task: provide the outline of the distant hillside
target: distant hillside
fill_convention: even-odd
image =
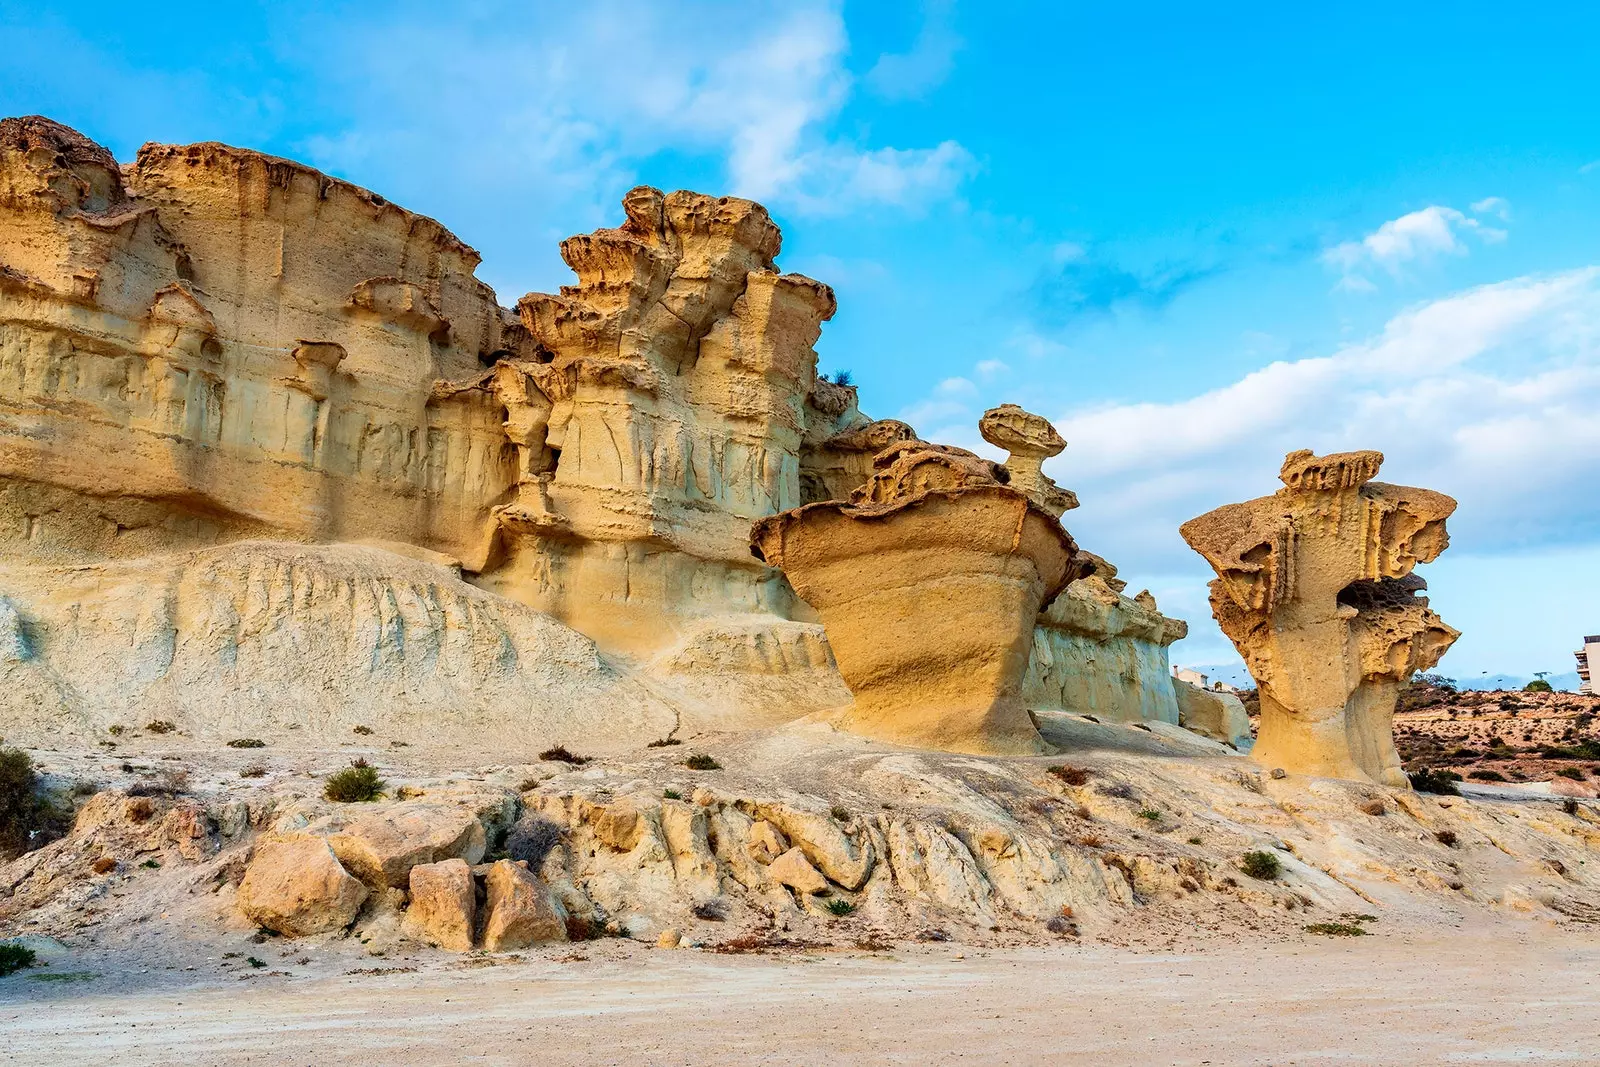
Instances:
[[[1451,677],[1460,689],[1473,691],[1520,690],[1533,679],[1531,675],[1483,674],[1473,677],[1456,676],[1447,671],[1440,671],[1447,677]],[[1211,681],[1220,681],[1239,688],[1252,688],[1254,683],[1242,663],[1233,664],[1194,665],[1180,664],[1207,675]],[[1576,692],[1579,682],[1576,672],[1549,675],[1546,679],[1554,690]]]

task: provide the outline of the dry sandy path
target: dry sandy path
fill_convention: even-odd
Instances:
[[[478,969],[433,968],[412,974],[276,978],[96,996],[10,981],[0,992],[0,1060],[19,1063],[363,1065],[506,1064],[734,1064],[903,1063],[1277,1065],[1370,1064],[1596,1064],[1600,1057],[1600,931],[1505,922],[1486,929],[1210,945],[1202,951],[1154,952],[1096,946],[986,950],[933,945],[878,955],[721,956],[702,952],[625,949],[566,963],[550,957]]]

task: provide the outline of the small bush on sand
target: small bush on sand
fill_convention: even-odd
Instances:
[[[154,734],[163,735],[172,732],[176,730],[176,726],[169,721],[163,720],[153,720],[146,725],[146,731]]]
[[[686,768],[693,770],[715,770],[722,769],[722,765],[708,754],[698,753],[688,757],[683,764]]]
[[[553,762],[561,762],[573,765],[583,765],[590,761],[589,758],[576,755],[568,750],[562,745],[557,745],[540,753],[538,758],[542,761]]]
[[[509,859],[526,861],[530,870],[536,873],[541,869],[547,856],[561,838],[561,828],[550,820],[537,816],[525,816],[514,825],[507,836],[505,844],[506,855]]]
[[[373,729],[364,725],[358,725],[353,728],[353,733],[360,736],[369,736],[374,733]]]
[[[34,966],[36,962],[36,955],[34,951],[19,944],[13,943],[0,943],[0,977],[6,976],[22,969]]]
[[[1411,785],[1416,791],[1443,795],[1459,795],[1459,790],[1456,784],[1462,780],[1460,775],[1452,771],[1424,767],[1408,774]]]
[[[1087,769],[1065,764],[1048,768],[1048,773],[1070,786],[1083,786],[1088,782],[1092,772]]]
[[[364,758],[358,758],[347,767],[331,775],[326,782],[324,792],[326,799],[337,802],[346,803],[375,801],[381,797],[386,783],[379,775],[377,769],[368,764]]]
[[[266,743],[262,740],[253,738],[241,738],[228,741],[227,746],[238,749],[253,749],[266,747]]]
[[[1322,922],[1308,925],[1304,927],[1306,932],[1321,935],[1350,937],[1367,936],[1370,932],[1360,926],[1353,923],[1337,922]]]
[[[1250,877],[1262,880],[1275,880],[1280,876],[1282,868],[1279,859],[1270,852],[1258,850],[1244,854],[1241,863],[1241,870]]]
[[[681,741],[674,738],[662,738],[647,744],[646,748],[660,748],[681,745]]]
[[[1139,817],[1153,823],[1161,821],[1164,815],[1159,810],[1147,808],[1137,812]]]
[[[269,770],[264,764],[252,764],[240,770],[240,778],[258,778],[265,777]]]
[[[1446,829],[1438,831],[1434,834],[1436,841],[1448,847],[1456,847],[1458,840],[1458,836],[1454,831]]]

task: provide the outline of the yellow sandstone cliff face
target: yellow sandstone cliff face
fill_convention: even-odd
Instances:
[[[1431,668],[1460,634],[1442,621],[1416,593],[1427,587],[1412,568],[1435,559],[1448,545],[1445,522],[1456,502],[1438,492],[1373,482],[1384,456],[1371,451],[1316,456],[1301,450],[1286,457],[1280,476],[1286,486],[1275,495],[1219,508],[1182,525],[1182,536],[1220,575],[1210,586],[1216,619],[1245,659],[1261,693],[1261,720],[1254,758],[1296,772],[1406,786],[1407,782],[1393,740],[1392,719],[1400,686],[1416,671]]]
[[[393,713],[413,722],[463,693],[501,691],[533,722],[549,723],[621,680],[605,666],[598,690],[563,695],[531,682],[569,642],[527,612],[543,612],[665,680],[703,720],[725,726],[836,704],[843,690],[813,615],[780,573],[748,554],[750,522],[812,502],[843,499],[873,476],[875,455],[916,435],[910,425],[863,416],[854,389],[818,379],[814,344],[835,303],[828,286],[775,268],[781,235],[763,208],[749,201],[640,188],[626,194],[624,224],[562,243],[578,284],[504,308],[474,273],[478,255],[437,223],[300,164],[222,145],[146,145],[127,166],[75,131],[34,116],[0,121],[0,621],[28,651],[0,659],[0,680],[29,700],[0,707],[9,729],[39,720],[96,730],[138,704],[193,721],[206,705],[325,719]],[[1183,626],[1122,591],[1112,569],[1072,590],[1039,618],[1024,688],[1031,706],[1177,721],[1164,652]],[[998,413],[987,431],[1013,442],[1017,473],[1053,516],[1071,499],[1037,470],[1053,443],[1025,414]],[[472,719],[493,713],[488,698],[468,700]],[[436,647],[457,667],[436,672]],[[79,609],[52,591],[77,589]]]

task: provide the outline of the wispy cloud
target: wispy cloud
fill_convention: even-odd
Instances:
[[[451,161],[457,179],[504,187],[507,179],[537,182],[577,198],[603,188],[608,200],[625,180],[650,177],[647,161],[663,151],[720,157],[725,174],[720,191],[759,199],[780,211],[823,215],[882,205],[914,212],[955,193],[976,162],[954,139],[927,146],[871,145],[838,134],[833,125],[856,88],[844,64],[850,41],[837,4],[820,0],[735,6],[602,0],[592,4],[542,9],[536,27],[512,9],[472,13],[405,5],[359,26],[310,19],[309,31],[294,37],[343,82],[346,121],[306,144],[317,163],[348,172],[396,167],[419,152]]]
[[[904,53],[886,53],[880,56],[864,78],[869,89],[879,97],[892,100],[917,98],[944,82],[951,71],[962,41],[951,26],[954,5],[953,0],[929,0],[925,3],[923,22],[910,50]]]
[[[1072,320],[1109,313],[1120,308],[1161,309],[1196,284],[1221,272],[1221,267],[1188,262],[1167,263],[1145,270],[1133,270],[1076,243],[1058,245],[1052,255],[1052,268],[1034,284],[1031,295],[1041,321],[1058,325]]]
[[[1368,274],[1370,268],[1378,268],[1397,277],[1407,264],[1446,255],[1466,256],[1470,250],[1464,236],[1470,235],[1485,242],[1495,242],[1506,238],[1506,231],[1486,225],[1479,219],[1447,206],[1432,205],[1385,222],[1375,231],[1358,240],[1347,241],[1326,250],[1322,256],[1323,262],[1343,272],[1340,287],[1348,290],[1369,291],[1376,288]],[[1489,197],[1472,204],[1474,215],[1491,214],[1503,220],[1509,217],[1509,204],[1500,197]]]

